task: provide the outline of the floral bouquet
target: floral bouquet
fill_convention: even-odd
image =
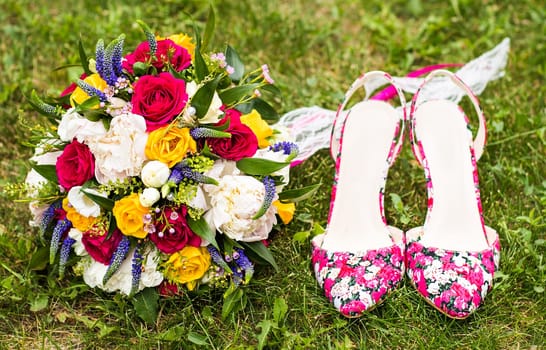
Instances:
[[[88,57],[81,42],[79,46],[83,75],[55,100],[42,100],[33,92],[30,101],[37,110],[48,117],[48,124],[29,126],[35,151],[24,188],[31,210],[34,224],[49,244],[32,259],[44,259],[57,270],[62,279],[68,266],[90,286],[131,296],[145,290],[148,296],[175,295],[201,288],[223,287],[227,299],[242,284],[247,284],[253,276],[255,264],[264,262],[278,268],[266,242],[279,217],[285,225],[293,218],[295,200],[308,196],[313,188],[283,191],[289,180],[289,164],[299,151],[286,131],[275,129],[274,124],[278,117],[273,107],[262,98],[262,93],[273,97],[277,92],[267,66],[248,72],[234,49],[227,45],[225,52],[205,53],[197,30],[195,39],[181,33],[165,37],[156,36],[144,23],[139,22],[147,38],[132,51],[125,53],[123,34],[107,45],[100,39],[96,45],[94,57]]]

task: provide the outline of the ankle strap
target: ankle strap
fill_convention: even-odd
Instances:
[[[382,71],[371,71],[364,74],[354,81],[346,93],[343,101],[338,108],[333,124],[330,142],[330,150],[332,158],[335,159],[339,150],[340,142],[338,136],[349,112],[342,113],[352,96],[360,87],[364,87],[366,94],[364,100],[368,100],[373,92],[380,87],[386,84],[389,84],[395,88],[399,98],[403,115],[401,119],[405,122],[406,118],[406,101],[402,92],[397,86],[390,75]],[[394,155],[398,154],[403,142],[404,127],[404,123],[403,121],[399,134],[398,140],[394,150]]]
[[[480,107],[478,99],[470,88],[458,77],[453,73],[446,70],[441,69],[431,72],[425,79],[414,95],[411,104],[410,118],[413,115],[419,104],[419,96],[422,89],[430,82],[432,78],[439,76],[446,76],[450,78],[452,82],[463,90],[470,99],[479,118],[479,127],[473,142],[473,146],[476,159],[477,161],[483,153],[486,140],[486,134],[487,134],[485,117]],[[422,161],[420,153],[415,148],[417,144],[412,122],[412,126],[410,129],[411,138],[413,150],[416,158],[421,165]]]

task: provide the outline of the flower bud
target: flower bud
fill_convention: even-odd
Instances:
[[[144,190],[139,196],[139,200],[141,205],[145,207],[150,207],[154,204],[160,199],[160,195],[159,191],[155,188],[150,187],[145,189]]]
[[[160,161],[150,161],[144,166],[141,172],[141,179],[146,186],[156,188],[160,187],[167,182],[170,172],[169,167],[165,164]]]

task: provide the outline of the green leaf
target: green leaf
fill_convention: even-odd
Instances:
[[[38,96],[35,90],[32,90],[30,97],[28,100],[29,104],[37,111],[41,114],[46,116],[49,117],[57,117],[57,109],[53,106],[46,103]]]
[[[57,174],[55,165],[44,165],[46,164],[39,165],[35,163],[31,165],[34,170],[39,174],[49,181],[57,184],[58,182]]]
[[[206,345],[210,345],[207,341],[207,337],[204,335],[194,332],[190,332],[188,335],[188,340],[193,343],[197,345],[205,346]]]
[[[251,94],[260,84],[254,83],[253,84],[249,84],[238,86],[224,90],[220,92],[219,96],[222,101],[225,105],[229,107],[234,105],[245,97]]]
[[[203,41],[202,45],[205,50],[207,49],[210,43],[214,33],[216,24],[215,21],[215,13],[213,8],[212,5],[209,8],[208,20],[207,21],[203,37]]]
[[[134,296],[132,301],[135,309],[136,314],[144,321],[148,324],[155,324],[158,316],[158,302],[159,296],[157,290],[154,288],[146,288]]]
[[[275,300],[273,310],[273,320],[279,325],[281,325],[288,310],[288,306],[285,300],[281,297],[277,297]]]
[[[187,221],[189,226],[192,231],[200,237],[209,242],[217,249],[220,250],[215,238],[216,234],[217,233],[213,232],[205,220],[203,216],[196,220],[190,217],[189,216]]]
[[[267,339],[268,335],[275,324],[272,321],[268,320],[261,320],[257,325],[261,330],[260,334],[257,335],[258,342],[258,346],[257,348],[258,350],[262,350],[266,344]]]
[[[274,95],[276,95],[281,96],[282,94],[280,89],[275,85],[271,84],[268,84],[261,87],[261,90],[264,90]]]
[[[268,175],[281,169],[289,165],[289,162],[277,162],[265,159],[259,158],[244,158],[236,162],[237,168],[243,172],[250,175]]]
[[[195,94],[192,98],[190,103],[195,109],[197,118],[203,118],[206,114],[209,108],[213,98],[219,81],[219,76],[217,78],[204,84]]]
[[[226,63],[230,66],[234,68],[234,72],[229,76],[233,81],[237,82],[241,80],[245,72],[245,68],[243,63],[238,54],[231,46],[227,45],[225,54],[226,58]]]
[[[90,121],[92,122],[96,122],[102,119],[107,115],[100,110],[96,109],[91,109],[83,112],[84,117]]]
[[[43,270],[46,268],[49,261],[49,247],[44,246],[36,250],[32,256],[29,262],[29,266],[28,266],[30,270],[37,271]]]
[[[79,105],[75,108],[75,112],[76,112],[80,113],[95,107],[100,104],[100,100],[98,96],[92,96]]]
[[[81,37],[78,41],[78,46],[79,56],[82,68],[83,68],[86,75],[91,75],[92,73],[89,67],[89,64],[88,57],[85,51]]]
[[[296,202],[304,200],[310,198],[318,189],[321,185],[321,183],[312,185],[297,189],[286,190],[278,194],[279,198],[282,202]]]
[[[48,306],[48,302],[49,300],[47,295],[40,295],[31,300],[30,305],[30,311],[35,312],[36,312],[40,311],[44,309]]]
[[[306,242],[310,235],[310,231],[302,231],[295,233],[293,236],[293,240],[299,243],[303,243]]]
[[[245,297],[243,290],[232,284],[226,291],[224,294],[224,302],[222,306],[222,312],[221,316],[224,321],[231,313],[232,313],[243,308],[245,301],[244,299]]]
[[[273,256],[267,247],[261,242],[241,242],[241,245],[249,249],[262,259],[267,262],[278,272],[279,269],[277,264]]]
[[[197,79],[197,82],[201,82],[209,73],[208,67],[207,66],[202,56],[201,49],[201,40],[197,28],[195,29],[196,37],[196,47],[194,53],[194,63],[195,71]]]
[[[94,202],[107,211],[111,211],[113,209],[115,202],[112,200],[108,198],[95,194],[89,192],[83,189],[81,191],[89,198]]]
[[[272,106],[262,99],[258,98],[256,98],[252,100],[252,104],[253,108],[254,109],[259,113],[264,120],[271,124],[277,122],[280,118],[279,114],[276,111]]]

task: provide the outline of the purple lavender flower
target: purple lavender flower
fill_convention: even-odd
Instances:
[[[100,101],[102,102],[106,102],[107,98],[105,94],[99,90],[84,81],[80,79],[76,81],[76,84],[87,94],[92,97],[94,96],[98,96]]]
[[[224,270],[231,272],[231,268],[229,266],[223,258],[219,251],[213,246],[209,244],[207,247],[207,251],[208,250],[212,260],[216,265],[220,267]]]
[[[267,176],[265,176],[262,181],[264,185],[265,189],[265,193],[264,200],[262,205],[258,211],[254,216],[253,219],[255,220],[259,218],[265,214],[271,205],[276,192],[275,182],[271,177]]]
[[[235,263],[244,271],[245,283],[248,283],[252,277],[254,272],[254,266],[252,262],[248,258],[244,252],[244,250],[239,248],[235,248],[236,254],[237,252],[239,257],[235,258],[235,254],[234,252]]]
[[[62,244],[60,252],[59,269],[59,273],[60,279],[64,277],[65,268],[69,257],[72,245],[76,242],[75,240],[70,237],[66,237],[68,238],[65,238]]]
[[[131,290],[130,294],[133,295],[138,292],[142,270],[143,257],[140,253],[140,246],[137,246],[135,249],[132,260],[132,283]]]
[[[122,74],[122,56],[123,46],[125,37],[122,33],[113,43],[111,55],[111,64],[116,78],[112,86],[114,86],[118,79]]]
[[[178,185],[183,179],[187,179],[192,180],[198,183],[213,184],[217,185],[219,183],[214,179],[204,175],[200,172],[194,171],[183,162],[179,162],[171,171],[171,173],[168,179],[168,182]]]
[[[293,159],[298,155],[299,151],[298,145],[292,142],[282,141],[283,142],[278,142],[271,146],[270,145],[270,150],[274,151],[275,152],[283,151],[284,155],[289,155],[287,162]]]
[[[230,133],[214,129],[203,127],[195,127],[197,128],[193,128],[190,132],[190,134],[194,139],[205,138],[230,138],[231,134]]]
[[[115,251],[111,259],[110,264],[103,278],[103,284],[105,285],[108,281],[119,268],[120,267],[128,252],[130,247],[130,242],[127,236],[123,236],[123,237]]]
[[[97,43],[95,53],[96,69],[99,75],[104,79],[105,75],[104,74],[104,61],[105,57],[104,42],[101,38]]]
[[[42,234],[44,234],[48,227],[54,219],[56,210],[61,208],[61,201],[57,201],[53,203],[44,211],[44,212],[41,220],[39,224],[39,227]]]
[[[67,219],[62,219],[57,221],[57,223],[53,231],[50,244],[50,264],[53,264],[59,247],[62,236],[66,231],[72,227],[71,222]]]

